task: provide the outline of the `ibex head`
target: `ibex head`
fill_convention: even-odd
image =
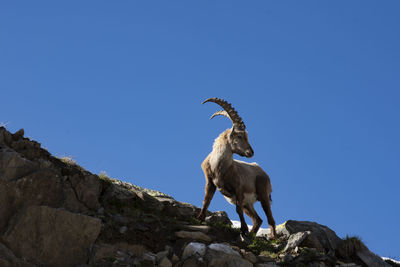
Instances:
[[[232,152],[249,158],[253,156],[254,152],[248,140],[248,136],[245,125],[241,118],[236,111],[231,105],[231,104],[226,101],[222,99],[216,98],[209,98],[203,102],[203,104],[207,102],[213,102],[221,106],[224,110],[217,111],[212,115],[210,119],[216,116],[220,115],[228,117],[233,123],[233,127],[229,136],[228,139]]]

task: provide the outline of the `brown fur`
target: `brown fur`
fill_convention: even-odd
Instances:
[[[270,180],[267,174],[257,164],[253,163],[249,164],[241,161],[233,160],[232,153],[244,154],[250,151],[253,153],[252,149],[248,142],[247,136],[247,132],[232,133],[233,129],[227,129],[214,141],[213,150],[206,158],[201,165],[206,179],[205,195],[202,209],[197,218],[203,220],[216,189],[217,189],[226,197],[233,201],[236,206],[236,210],[239,216],[241,223],[241,230],[243,234],[248,232],[247,225],[244,219],[243,211],[251,218],[253,225],[251,232],[256,233],[263,222],[256,212],[253,206],[252,200],[246,200],[246,196],[251,198],[254,195],[258,201],[260,201],[267,218],[271,231],[271,237],[275,238],[275,222],[273,218],[270,204],[270,195],[272,191]],[[242,134],[240,141],[236,140],[231,140]]]

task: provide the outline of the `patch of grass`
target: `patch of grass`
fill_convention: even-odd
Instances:
[[[302,261],[306,262],[306,263],[318,260],[325,255],[314,248],[303,247],[299,247],[299,257],[301,257]]]
[[[107,179],[105,178],[110,179],[112,178],[105,172],[105,171],[101,171],[98,176],[103,179]]]
[[[234,234],[240,234],[240,230],[239,228],[235,228],[230,224],[224,224],[223,222],[219,221],[215,223],[208,223],[209,226],[216,228],[223,231],[227,231]]]
[[[262,251],[261,251],[259,255],[264,256],[268,256],[269,258],[276,259],[279,257],[279,253],[277,252],[270,251],[266,250]]]
[[[71,156],[61,156],[63,157],[56,156],[56,158],[57,158],[63,162],[64,163],[68,165],[76,168],[83,172],[86,171],[84,168],[79,165],[75,159]]]
[[[342,240],[337,249],[337,254],[338,252],[339,256],[345,259],[349,259],[353,256],[359,251],[367,247],[365,245],[361,240],[360,237],[356,236],[346,236],[346,238]]]
[[[66,164],[76,166],[78,166],[77,161],[70,156],[65,156],[61,157],[58,157],[60,160]]]
[[[112,184],[113,183],[113,179],[104,171],[101,171],[98,176],[101,180],[108,184]]]
[[[189,222],[191,225],[200,225],[203,223],[201,221],[193,217],[190,217]]]
[[[173,197],[169,195],[156,190],[155,190],[144,188],[140,186],[136,185],[132,185],[134,188],[140,191],[142,191],[146,193],[151,196],[156,197],[160,197],[171,198]]]
[[[267,240],[266,238],[260,237],[254,237],[252,238],[252,242],[248,247],[249,249],[258,254],[268,256],[272,258],[277,258],[279,254],[282,250],[283,249],[283,245],[279,239],[271,240]]]

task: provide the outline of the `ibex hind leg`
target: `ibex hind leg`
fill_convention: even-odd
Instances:
[[[252,219],[253,226],[250,232],[256,234],[258,231],[263,222],[261,218],[259,217],[254,208],[253,205],[245,205],[243,211],[244,209],[245,214],[250,217],[251,221]]]
[[[267,190],[268,182],[267,177],[259,176],[257,176],[256,183],[257,192],[258,198],[267,217],[269,227],[271,231],[270,235],[273,240],[276,236],[275,223],[275,221],[273,217],[271,209],[270,195],[268,191]]]

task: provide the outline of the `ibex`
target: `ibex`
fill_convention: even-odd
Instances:
[[[258,215],[255,210],[253,205],[256,201],[260,201],[263,209],[267,217],[269,226],[271,231],[270,234],[271,238],[275,238],[276,234],[275,227],[275,222],[271,210],[271,195],[272,189],[269,177],[257,163],[249,163],[233,159],[233,153],[249,158],[253,156],[254,152],[248,141],[248,136],[245,125],[241,118],[231,104],[222,99],[216,98],[209,98],[202,103],[213,102],[221,106],[224,110],[218,111],[212,115],[210,119],[218,115],[222,115],[227,117],[233,122],[233,127],[224,131],[214,142],[212,151],[203,162],[201,166],[205,175],[206,182],[205,191],[205,195],[202,208],[197,218],[202,222],[205,218],[206,212],[217,188],[230,203],[236,205],[236,211],[239,216],[241,224],[241,232],[243,236],[248,236],[248,228],[243,215],[243,211],[250,217],[253,223],[251,232],[256,234],[262,223],[262,219]]]

